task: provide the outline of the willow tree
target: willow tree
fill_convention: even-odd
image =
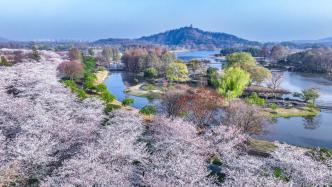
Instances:
[[[243,52],[239,52],[228,55],[226,58],[226,62],[224,66],[225,70],[226,69],[233,67],[239,67],[249,73],[251,78],[251,81],[259,84],[264,81],[268,79],[272,76],[270,71],[267,69],[261,66],[257,63],[255,58],[249,53]]]
[[[167,80],[171,81],[172,82],[174,81],[179,82],[183,82],[188,80],[188,70],[186,65],[180,61],[176,61],[169,64],[166,70],[166,76]]]
[[[233,99],[242,95],[244,89],[246,88],[250,81],[250,74],[244,70],[238,67],[231,67],[226,70],[224,74],[220,79],[220,81],[218,91],[221,95],[229,99]]]

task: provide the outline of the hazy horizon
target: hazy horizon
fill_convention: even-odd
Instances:
[[[229,33],[248,40],[268,42],[270,41],[314,40],[332,36],[332,3],[328,0],[304,0],[300,2],[295,0],[277,0],[273,1],[259,0],[248,1],[244,0],[229,1],[225,0],[208,0],[204,1],[194,0],[186,0],[179,2],[175,0],[165,1],[147,0],[143,1],[125,0],[118,1],[112,0],[101,0],[97,1],[85,0],[14,0],[8,1],[0,0],[1,9],[0,14],[0,37],[16,40],[81,40],[90,41],[105,38],[136,38],[158,33],[192,24],[197,28],[207,31]]]

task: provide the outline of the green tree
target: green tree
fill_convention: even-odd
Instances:
[[[147,105],[143,107],[139,112],[140,113],[146,115],[154,115],[157,111],[156,107],[152,105]]]
[[[226,56],[226,63],[224,67],[225,69],[236,66],[236,67],[240,67],[245,70],[246,69],[242,67],[251,66],[256,66],[257,64],[256,60],[255,59],[250,53],[242,52],[237,52]]]
[[[219,84],[219,75],[218,70],[217,68],[209,67],[207,70],[207,79],[208,85],[214,87],[214,88],[218,88]]]
[[[83,88],[86,90],[90,90],[95,88],[95,82],[97,78],[94,74],[86,73],[84,76]]]
[[[84,66],[85,73],[93,73],[96,69],[96,59],[94,57],[84,56],[83,62]]]
[[[188,80],[188,70],[186,65],[180,61],[176,61],[169,64],[166,70],[166,77],[169,81],[173,82],[174,81],[179,82],[183,82]]]
[[[262,106],[266,105],[266,100],[262,98],[255,92],[252,92],[254,93],[250,93],[252,94],[245,99],[245,100],[248,104]]]
[[[320,96],[318,91],[317,90],[313,88],[308,88],[310,89],[302,90],[302,96],[301,94],[302,99],[306,101],[306,102],[311,101],[315,106],[315,103],[316,99]]]
[[[222,77],[221,77],[219,85],[218,92],[225,97],[229,99],[233,99],[242,95],[244,89],[246,88],[250,81],[250,74],[238,67],[232,67],[227,69]]]
[[[250,53],[242,52],[237,52],[239,53],[234,53],[227,56],[226,59],[226,63],[224,66],[225,69],[232,67],[239,67],[249,73],[251,77],[251,80],[259,84],[260,83],[269,78],[272,76],[271,72],[267,69],[257,64],[256,60],[255,59]]]
[[[144,72],[144,77],[150,78],[154,78],[158,76],[158,70],[157,72],[156,68],[150,67],[151,68],[147,68]]]
[[[266,80],[270,79],[272,77],[272,73],[267,69],[261,66],[257,66],[259,65],[251,67],[247,70],[246,71],[251,74],[250,75],[252,80],[253,81],[259,84]]]

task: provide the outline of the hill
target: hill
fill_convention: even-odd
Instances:
[[[10,41],[8,39],[1,37],[0,38],[0,42],[5,42]]]
[[[320,43],[332,43],[332,37],[327,37],[329,38],[325,38],[318,40]]]
[[[291,41],[292,43],[299,44],[331,44],[332,42],[332,37],[326,37],[328,38],[324,38],[315,40],[299,40]]]
[[[204,31],[197,28],[189,27],[181,27],[183,28],[176,29],[153,35],[149,36],[145,36],[137,39],[132,40],[124,39],[105,39],[99,40],[94,43],[99,44],[117,44],[122,43],[153,44],[159,44],[172,46],[176,46],[190,48],[211,49],[215,48],[230,47],[255,46],[260,45],[259,43],[240,38],[234,35],[229,34],[225,33],[213,32]]]
[[[287,57],[287,60],[283,61],[280,61],[280,65],[290,66],[294,67],[294,70],[297,71],[315,73],[331,73],[332,71],[332,49],[330,48],[315,48],[313,49],[312,49],[293,54]]]

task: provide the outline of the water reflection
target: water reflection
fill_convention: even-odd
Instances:
[[[321,116],[318,116],[314,117],[304,117],[303,120],[303,124],[305,129],[308,129],[313,130],[319,127],[321,122]]]

